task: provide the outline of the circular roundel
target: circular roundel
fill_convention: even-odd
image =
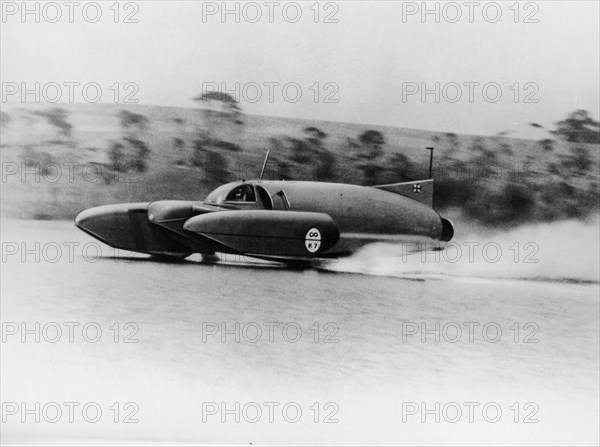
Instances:
[[[307,250],[311,253],[317,252],[320,247],[321,243],[321,235],[320,231],[316,228],[311,228],[307,233],[305,239],[305,245]]]

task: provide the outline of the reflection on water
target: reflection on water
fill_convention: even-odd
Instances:
[[[50,325],[38,344],[30,334],[23,344],[18,333],[2,344],[2,401],[7,402],[98,402],[104,415],[95,425],[79,418],[72,423],[20,422],[19,416],[9,416],[3,430],[3,442],[81,442],[81,438],[114,441],[204,443],[285,443],[485,444],[598,443],[599,285],[487,279],[425,273],[417,282],[414,275],[402,278],[228,265],[204,265],[197,262],[165,263],[115,258],[105,246],[100,260],[92,250],[91,239],[68,223],[3,221],[2,321],[28,324],[56,322],[65,329],[57,343],[47,342],[57,334]],[[477,411],[471,424],[466,412],[457,424],[412,416],[403,423],[402,402],[426,403],[428,409],[451,402],[465,402],[498,403],[503,413],[498,423],[486,422]],[[255,424],[231,416],[222,424],[219,413],[203,422],[202,402],[226,403],[228,410],[252,401],[261,405],[265,415]],[[296,423],[284,421],[279,408],[294,401],[303,412]],[[138,405],[137,424],[122,424],[127,401]],[[538,406],[537,423],[523,424],[529,401]],[[103,331],[96,343],[84,340],[81,328],[90,321],[88,340],[94,339],[97,326]],[[23,245],[30,250],[39,241],[40,259],[30,253],[21,259]],[[264,402],[277,402],[271,424]],[[65,322],[74,326],[74,342],[69,343]],[[113,402],[120,403],[119,423],[114,422]],[[520,410],[516,424],[511,407],[516,401]],[[337,423],[323,423],[334,409]],[[54,262],[56,245],[63,247],[61,256]],[[123,343],[128,336],[138,343]],[[72,245],[72,260],[66,247]]]

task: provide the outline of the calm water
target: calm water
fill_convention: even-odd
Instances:
[[[2,345],[2,401],[33,404],[79,402],[71,424],[66,413],[55,423],[50,423],[53,413],[35,423],[32,415],[22,424],[19,415],[3,415],[3,441],[21,443],[110,442],[247,443],[406,444],[541,444],[598,444],[599,346],[599,285],[494,278],[515,276],[492,266],[428,263],[409,270],[375,254],[390,255],[388,247],[331,266],[338,272],[292,271],[272,267],[234,264],[206,265],[194,261],[177,264],[153,262],[143,259],[114,259],[114,252],[103,245],[100,259],[95,257],[99,244],[83,245],[94,241],[65,222],[3,221],[2,316],[5,341]],[[231,414],[223,424],[220,414],[203,417],[203,402],[224,402],[229,410],[255,401],[264,411],[257,423],[249,422],[257,414],[251,405],[237,424]],[[403,402],[425,403],[428,410],[454,401],[464,412],[455,424],[453,407],[436,423],[432,414],[422,423],[420,414],[403,417]],[[34,335],[7,335],[12,323],[40,324],[38,344]],[[80,408],[87,402],[96,402],[104,412],[97,424],[84,421]],[[410,337],[406,331],[421,329],[421,323],[441,336],[438,343],[431,332],[422,343],[420,332]],[[496,423],[485,421],[481,408],[488,403],[494,404],[487,416],[493,421],[496,407],[503,411]],[[294,420],[296,407],[303,411],[295,424],[284,419],[281,408],[290,402],[289,421]],[[471,424],[465,402],[478,402]],[[134,410],[137,423],[126,424],[121,420]],[[21,259],[23,247],[34,251],[38,241],[39,260],[31,252]],[[65,323],[77,324],[71,344]],[[120,409],[116,424],[110,406],[116,401]],[[275,402],[272,423],[265,402]],[[58,337],[55,324],[63,327],[62,335],[54,344],[47,341]],[[232,331],[222,342],[222,324]],[[472,342],[467,326],[470,322],[474,328]],[[538,423],[522,422],[530,414]],[[87,342],[81,328],[88,323]],[[73,246],[73,257],[69,260],[68,244]],[[324,423],[328,415],[338,423]]]

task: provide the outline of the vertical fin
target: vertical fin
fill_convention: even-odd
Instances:
[[[434,180],[430,179],[428,180],[424,180],[401,183],[378,185],[373,186],[373,188],[379,189],[398,194],[425,204],[431,208],[433,205],[433,186]]]
[[[433,155],[434,147],[426,147],[426,150],[430,150],[429,168],[428,179],[416,181],[381,185],[374,185],[373,188],[381,189],[400,195],[404,196],[422,203],[432,208],[433,206]]]

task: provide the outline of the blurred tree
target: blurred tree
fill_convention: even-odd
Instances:
[[[193,98],[194,101],[206,104],[206,110],[209,112],[219,112],[227,114],[234,122],[238,120],[240,125],[244,123],[240,120],[241,110],[236,99],[231,95],[227,93],[218,91],[211,91],[206,93],[203,93]]]
[[[57,173],[52,173],[52,169],[56,167],[56,160],[50,153],[43,151],[37,151],[33,145],[26,145],[22,147],[22,151],[20,157],[25,166],[36,169],[43,175],[49,175],[53,176]]]
[[[274,162],[274,169],[270,171],[270,180],[287,180],[291,179],[290,168],[290,163],[284,160],[276,158]]]
[[[535,203],[530,190],[524,184],[516,184],[508,182],[503,188],[501,196],[495,208],[499,215],[498,219],[504,222],[514,223],[527,221],[531,219],[531,212],[533,211]]]
[[[226,132],[235,134],[238,139],[242,140],[243,126],[244,122],[242,118],[243,114],[237,100],[231,95],[227,93],[218,91],[212,91],[203,93],[191,99],[201,105],[202,110],[204,127],[200,126],[197,130],[198,135],[202,138],[210,138],[215,128],[223,125],[222,119],[223,117],[230,123],[234,125],[235,128],[225,129]]]
[[[208,183],[221,184],[227,182],[229,173],[227,160],[221,153],[214,151],[206,151],[204,166]]]
[[[230,116],[230,120],[235,124],[240,126],[244,124],[244,122],[242,119],[242,111],[240,107],[236,104],[234,103],[235,104],[228,103],[227,106],[227,110]]]
[[[557,123],[558,128],[550,133],[552,133],[563,138],[568,142],[589,143],[596,144],[600,143],[600,123],[589,116],[589,113],[585,110],[577,110],[569,115],[569,117]]]
[[[147,161],[149,157],[150,151],[146,144],[141,140],[133,138],[123,138],[134,150],[133,156],[132,157],[131,168],[137,172],[145,172],[147,169]]]
[[[205,102],[209,104],[214,104],[214,102],[222,104],[237,104],[236,99],[231,95],[227,93],[218,91],[212,91],[200,94],[199,96],[193,98],[194,101],[200,102]]]
[[[178,137],[174,137],[173,140],[173,148],[180,151],[185,148],[185,142],[183,139]]]
[[[7,113],[2,111],[1,113],[0,111],[0,127],[4,128],[8,127],[9,123],[10,123],[11,119],[10,115]]]
[[[361,183],[364,185],[370,185],[368,186],[379,184],[379,178],[381,174],[385,171],[385,167],[378,162],[374,160],[369,160],[359,164],[358,167],[363,173],[363,178]]]
[[[204,160],[204,153],[205,149],[203,140],[195,140],[193,143],[193,151],[191,156],[190,163],[193,167],[202,167]]]
[[[114,142],[109,145],[108,151],[108,155],[111,169],[118,172],[122,172],[126,171],[126,165],[124,151],[124,146],[119,142]]]
[[[499,148],[499,152],[501,155],[509,157],[513,155],[513,151],[511,145],[505,142],[502,143],[500,143]]]
[[[142,114],[135,113],[125,110],[121,110],[118,115],[121,129],[125,135],[131,138],[141,138],[144,133],[148,128],[150,122],[148,118]]]
[[[416,175],[415,168],[407,156],[401,153],[394,153],[389,157],[385,163],[386,168],[381,179],[381,183],[396,183],[414,180],[413,176]]]
[[[458,137],[455,133],[445,133],[444,135],[449,142],[453,151],[459,148],[460,144]]]
[[[360,143],[355,139],[351,137],[346,137],[346,139],[345,146],[350,149],[353,150],[360,148]]]
[[[386,143],[384,135],[380,132],[376,130],[368,130],[360,134],[358,138],[364,149],[360,157],[372,160],[379,158],[383,153],[383,145]]]
[[[66,138],[70,138],[72,133],[73,126],[67,120],[69,113],[65,109],[59,108],[54,108],[44,111],[37,111],[31,112],[35,115],[41,116],[46,118],[49,124],[57,128],[59,138],[64,136]]]
[[[313,175],[316,181],[333,181],[336,176],[336,159],[335,155],[326,149],[319,152],[317,159],[317,163],[313,171]]]
[[[561,164],[571,175],[586,175],[589,171],[592,165],[592,157],[586,149],[578,146],[570,147],[569,153],[561,157]]]
[[[146,171],[150,151],[146,144],[141,140],[129,137],[125,137],[117,141],[114,141],[109,145],[108,150],[109,165],[113,171],[124,172],[133,171],[142,173]]]
[[[313,126],[304,128],[304,132],[307,136],[307,141],[315,146],[319,147],[323,146],[323,142],[328,136],[328,134]]]
[[[301,164],[309,163],[313,160],[312,147],[307,141],[300,139],[288,137],[287,141],[289,145],[291,153],[289,157],[291,161]]]
[[[547,138],[539,141],[539,143],[545,151],[553,151],[554,149],[555,141],[552,139]]]

